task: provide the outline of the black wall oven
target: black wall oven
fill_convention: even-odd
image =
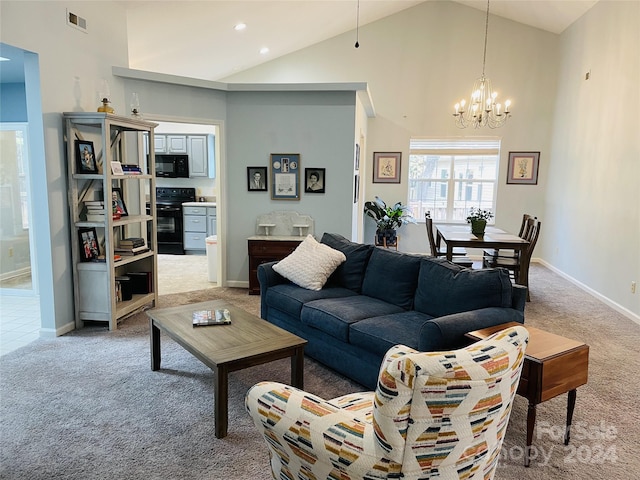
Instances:
[[[195,188],[179,188],[157,187],[156,192],[157,245],[158,249],[158,253],[173,254],[184,254],[183,233],[183,214],[182,203],[187,202],[194,202],[196,198]]]

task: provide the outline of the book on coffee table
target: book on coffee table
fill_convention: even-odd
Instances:
[[[199,326],[222,325],[230,324],[231,322],[230,313],[228,309],[218,309],[214,310],[206,310],[194,311],[192,315],[193,323],[193,327]]]

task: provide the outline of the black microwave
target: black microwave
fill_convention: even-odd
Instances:
[[[188,155],[175,155],[157,154],[155,157],[155,167],[156,177],[177,178],[189,178],[188,159]]]

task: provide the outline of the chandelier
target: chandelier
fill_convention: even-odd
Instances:
[[[496,101],[498,93],[493,90],[490,79],[485,76],[485,71],[487,44],[489,16],[489,0],[487,0],[487,9],[485,27],[484,52],[483,57],[482,76],[475,81],[468,107],[464,99],[454,105],[455,111],[453,114],[457,128],[465,128],[472,126],[476,129],[487,125],[491,128],[499,128],[505,124],[510,115],[509,108],[511,104],[510,100],[505,101],[504,106]]]

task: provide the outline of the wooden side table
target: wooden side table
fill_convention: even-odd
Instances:
[[[304,237],[290,237],[268,236],[256,236],[248,238],[249,274],[249,295],[260,295],[260,287],[257,275],[258,266],[263,263],[281,260],[293,252],[304,239]]]
[[[529,403],[527,419],[527,446],[525,452],[525,466],[529,467],[530,459],[530,453],[535,425],[537,404],[544,402],[557,396],[568,392],[567,415],[564,444],[568,445],[570,438],[570,430],[577,394],[577,387],[586,384],[588,379],[588,366],[589,346],[581,342],[573,340],[538,329],[513,322],[467,333],[467,338],[477,341],[485,338],[498,331],[513,326],[524,326],[529,332],[529,341],[525,354],[525,360],[517,393],[528,399]]]

